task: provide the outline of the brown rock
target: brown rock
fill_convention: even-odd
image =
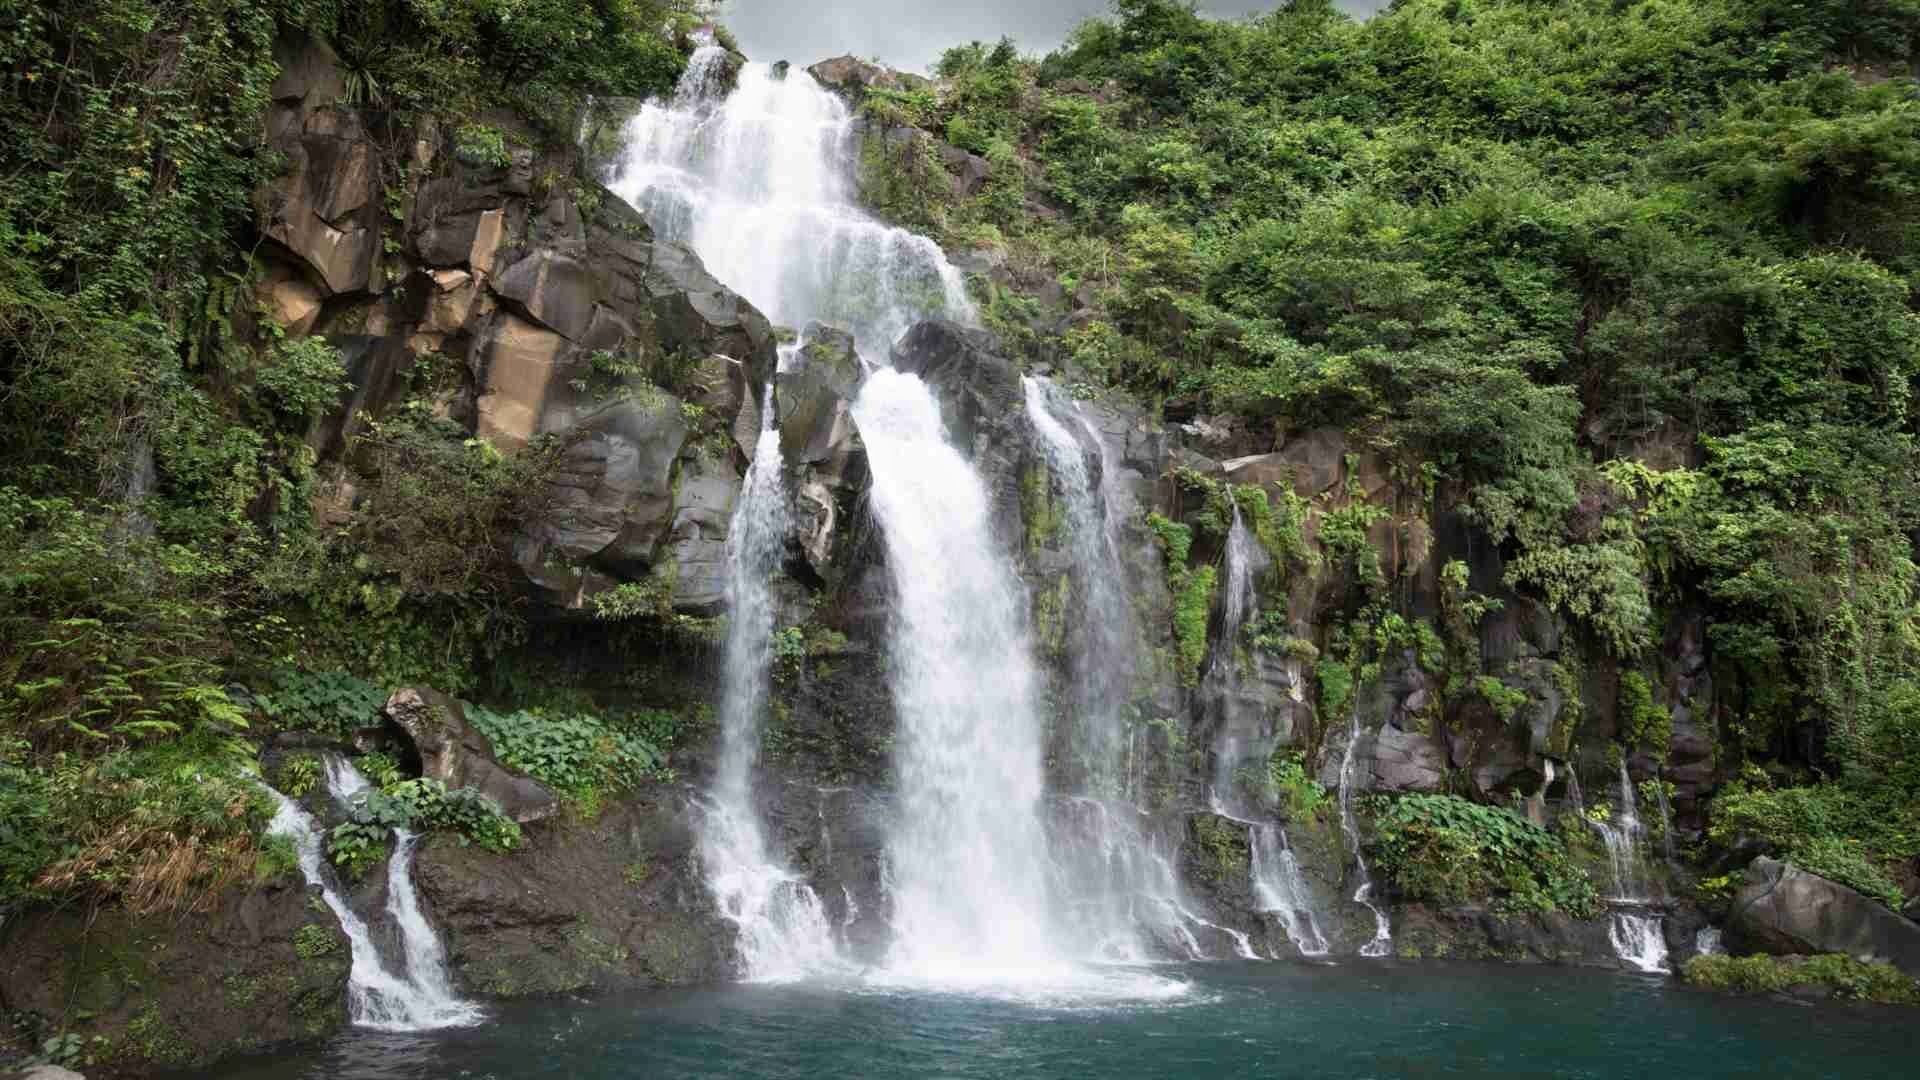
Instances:
[[[461,702],[424,687],[396,691],[386,703],[385,714],[405,733],[419,755],[423,777],[439,780],[449,788],[472,788],[492,799],[515,822],[526,823],[551,816],[559,810],[556,796],[533,778],[497,762],[488,738],[467,721]]]

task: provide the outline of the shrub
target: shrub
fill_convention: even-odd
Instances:
[[[1593,917],[1599,910],[1597,894],[1585,871],[1574,865],[1560,839],[1506,810],[1483,806],[1453,796],[1414,793],[1392,800],[1376,822],[1375,846],[1380,867],[1397,889],[1406,896],[1450,905],[1498,899],[1509,909],[1545,912],[1561,910],[1580,918]]]
[[[357,730],[377,724],[388,695],[367,682],[341,672],[311,672],[283,668],[270,677],[274,688],[270,693],[256,694],[255,701],[263,713],[283,729],[309,731],[336,738],[345,738]]]
[[[1896,1004],[1920,1004],[1920,984],[1886,963],[1866,963],[1837,953],[1803,957],[1700,955],[1689,961],[1682,970],[1686,981],[1705,987],[1743,993],[1773,993],[1798,985],[1827,987],[1841,998]]]
[[[586,801],[631,788],[646,777],[662,773],[664,756],[643,738],[614,728],[593,714],[534,711],[499,713],[470,704],[466,710],[469,721],[488,738],[499,760],[530,775],[572,799]],[[793,649],[803,650],[797,627],[792,634]]]

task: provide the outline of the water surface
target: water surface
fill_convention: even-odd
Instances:
[[[1181,997],[1133,1003],[1059,997],[1039,1005],[1001,998],[792,984],[747,985],[496,1007],[483,1027],[410,1037],[353,1030],[308,1054],[255,1061],[215,1074],[228,1080],[411,1080],[417,1078],[763,1078],[1118,1078],[1683,1077],[1913,1077],[1920,1033],[1910,1010],[1727,997],[1689,990],[1661,978],[1576,969],[1372,962],[1328,967],[1211,964],[1153,972],[1189,984]]]

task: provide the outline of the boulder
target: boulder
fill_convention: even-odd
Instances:
[[[40,1064],[28,1068],[18,1075],[19,1080],[85,1080],[83,1074],[53,1064]]]
[[[419,757],[421,776],[442,782],[449,788],[471,787],[492,799],[515,822],[526,823],[550,817],[558,811],[558,799],[550,790],[532,778],[497,761],[488,738],[466,720],[462,704],[444,694],[425,688],[405,688],[394,693],[385,705],[385,715],[405,733]]]
[[[1732,904],[1727,930],[1734,942],[1745,949],[1782,955],[1840,953],[1865,961],[1888,962],[1911,976],[1920,977],[1920,926],[1849,888],[1783,862],[1761,856],[1748,867],[1745,884]]]
[[[659,394],[659,400],[613,402],[587,415],[568,432],[568,439],[549,475],[543,501],[521,530],[524,543],[516,545],[516,559],[530,580],[567,606],[577,606],[572,570],[586,565],[621,578],[637,579],[652,572],[660,544],[675,523],[675,470],[690,428],[678,400]]]
[[[922,76],[898,71],[849,55],[845,55],[816,63],[807,69],[808,74],[825,87],[858,99],[869,89],[909,90],[930,87],[932,81]]]

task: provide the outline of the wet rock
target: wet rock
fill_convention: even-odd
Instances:
[[[67,1030],[87,1040],[103,1035],[110,1048],[101,1064],[115,1075],[142,1076],[200,1068],[222,1057],[326,1037],[347,1024],[346,989],[351,966],[347,944],[330,915],[296,879],[271,881],[210,896],[201,910],[141,919],[112,904],[12,911],[0,928],[0,996],[10,1017],[49,1030]]]
[[[498,762],[487,737],[467,721],[462,703],[430,689],[410,688],[395,692],[385,705],[386,716],[404,731],[418,757],[422,776],[440,781],[450,788],[472,788],[491,798],[514,822],[527,823],[551,816],[558,811],[558,799],[541,783]]]
[[[728,572],[726,544],[735,499],[741,485],[730,464],[696,453],[682,461],[679,487],[667,543],[674,570],[673,602],[676,609],[700,614],[715,614],[724,604]]]
[[[677,400],[661,395],[657,402],[615,402],[587,415],[569,431],[567,443],[550,475],[540,511],[524,526],[514,557],[530,581],[560,607],[578,607],[583,569],[635,581],[650,574],[675,519],[674,473],[690,430]],[[723,500],[708,487],[700,490],[707,502],[731,504],[731,493]]]
[[[1445,790],[1445,755],[1431,736],[1415,732],[1404,732],[1387,724],[1375,735],[1371,765],[1375,790],[1387,792],[1440,791]]]
[[[1920,926],[1849,888],[1783,862],[1761,856],[1748,867],[1745,883],[1734,899],[1727,926],[1728,935],[1741,948],[1780,955],[1842,953],[1864,961],[1886,961],[1912,976],[1920,976]]]
[[[524,847],[502,857],[440,837],[422,845],[415,867],[417,885],[445,940],[451,972],[462,991],[499,998],[714,981],[731,975],[732,931],[713,909],[702,882],[687,802],[682,792],[651,787],[609,805],[594,820],[553,819],[528,826]]]

